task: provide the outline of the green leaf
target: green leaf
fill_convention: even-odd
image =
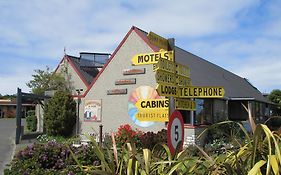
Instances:
[[[248,175],[255,175],[261,173],[260,170],[260,168],[267,162],[263,160],[260,160],[260,161],[256,163],[252,169],[248,172]]]
[[[279,168],[277,160],[276,155],[273,155],[269,156],[269,161],[273,171],[275,175],[278,175],[276,174],[280,175],[279,174]]]

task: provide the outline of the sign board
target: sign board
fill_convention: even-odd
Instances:
[[[165,50],[168,50],[169,43],[168,40],[160,36],[153,32],[149,32],[147,36],[150,42],[151,43],[156,46]]]
[[[174,85],[173,85],[158,83],[157,88],[156,86],[156,90],[159,96],[175,97],[179,96],[178,95],[178,86]]]
[[[176,63],[170,60],[164,59],[161,58],[155,66],[156,66],[155,69],[156,70],[162,70],[167,72],[174,73],[176,72]]]
[[[190,71],[189,67],[178,63],[176,63],[176,74],[179,75],[186,77],[190,77]]]
[[[159,51],[161,52],[146,53],[134,55],[131,60],[133,66],[134,65],[141,65],[152,64],[156,64],[159,60],[160,59],[164,59],[173,61],[174,57],[174,52],[172,51]]]
[[[196,110],[196,102],[192,100],[188,99],[179,98],[175,98],[175,109],[180,110],[188,110],[192,111]]]
[[[225,92],[223,87],[208,87],[192,86],[190,87],[178,87],[178,96],[181,98],[221,98],[223,97]]]
[[[144,99],[146,100],[141,99],[139,100],[135,103],[135,105],[139,111],[146,110],[146,111],[153,110],[168,109],[169,105],[169,100],[167,99]]]
[[[142,68],[138,69],[124,69],[123,71],[123,75],[134,75],[141,74],[145,74],[145,68]]]
[[[134,116],[136,116],[136,120],[137,119],[140,121],[152,121],[165,122],[169,121],[168,114],[168,109],[162,109],[158,110],[149,110],[145,111],[147,110],[138,111],[138,113]]]
[[[107,90],[107,95],[118,95],[127,94],[127,89],[110,89],[112,90]]]
[[[184,124],[182,116],[180,112],[176,110],[175,110],[170,117],[169,121],[168,126],[167,134],[168,136],[167,140],[169,148],[172,154],[174,154],[177,147],[180,149],[182,149],[184,140]]]
[[[140,99],[135,103],[135,107],[136,107],[138,111],[136,115],[136,118],[141,121],[157,121],[164,122],[168,121],[168,113],[169,103],[169,99]]]
[[[101,109],[102,105],[101,100],[87,100],[85,101],[84,114],[84,121],[96,122],[100,122],[101,120]]]
[[[180,86],[192,86],[191,78],[183,76],[177,75],[177,85]]]
[[[177,82],[177,78],[175,74],[164,71],[163,71],[159,69],[158,71],[157,69],[155,76],[157,84],[158,83],[164,83],[172,85],[175,85]]]
[[[126,79],[119,79],[115,81],[115,85],[125,85],[136,84],[136,78],[128,78]]]

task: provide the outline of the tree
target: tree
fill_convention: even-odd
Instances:
[[[279,115],[280,117],[281,113],[281,90],[277,89],[274,90],[270,93],[268,97],[270,101],[274,103],[275,105],[276,103],[276,108],[273,109],[273,114],[275,115]]]
[[[39,70],[41,69],[33,70],[37,73],[31,76],[34,78],[27,83],[25,84],[30,88],[31,88],[33,93],[36,94],[40,95],[44,95],[45,91],[52,90],[65,90],[69,89],[69,87],[66,81],[62,75],[57,73],[52,72],[49,67],[46,67],[46,70]]]
[[[44,125],[46,129],[47,134],[56,136],[58,135],[63,136],[67,136],[71,135],[76,121],[76,104],[69,92],[67,91],[57,90],[51,100],[50,98],[45,106],[44,113]]]

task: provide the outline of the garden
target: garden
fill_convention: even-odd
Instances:
[[[102,145],[96,142],[95,137],[89,135],[87,138],[91,141],[87,144],[82,144],[77,147],[72,144],[80,140],[74,137],[66,139],[62,139],[65,137],[58,137],[43,135],[39,137],[36,143],[18,152],[11,163],[10,169],[5,170],[5,174],[9,175],[20,174],[61,174],[69,175],[74,174],[110,174],[114,175],[119,174],[145,175],[152,174],[223,174],[280,174],[281,156],[280,152],[281,142],[280,133],[270,130],[266,125],[260,124],[256,125],[256,129],[252,134],[247,132],[241,123],[235,122],[227,121],[212,126],[207,130],[209,139],[212,138],[212,142],[207,143],[205,147],[201,147],[194,145],[187,147],[182,150],[177,150],[173,156],[166,144],[166,130],[162,130],[157,133],[149,132],[143,132],[133,128],[128,124],[120,126],[115,133],[106,134]]]
[[[203,174],[217,175],[218,174],[234,174],[238,175],[245,174],[253,175],[257,174],[276,175],[281,174],[281,133],[270,129],[266,124],[255,124],[251,125],[252,131],[249,133],[240,122],[226,121],[212,125],[203,132],[202,135],[207,135],[207,141],[203,147],[196,145],[191,145],[182,149],[177,149],[173,155],[167,145],[167,131],[164,129],[156,133],[152,132],[144,132],[134,128],[127,124],[121,125],[115,132],[105,134],[101,142],[96,142],[96,136],[90,135],[85,136],[89,142],[82,144],[81,137],[76,136],[72,137],[72,130],[75,125],[75,103],[69,93],[62,91],[57,91],[44,107],[44,126],[46,129],[46,134],[40,135],[35,143],[17,152],[14,157],[8,169],[4,170],[4,175],[38,175],[42,174],[59,175],[71,175],[75,174],[80,175],[92,174],[103,175],[170,175]],[[36,130],[36,120],[32,111],[27,121],[29,130]]]

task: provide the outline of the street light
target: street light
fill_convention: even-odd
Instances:
[[[76,126],[76,135],[80,134],[79,133],[79,109],[81,100],[80,97],[80,93],[84,90],[82,89],[76,89],[77,95],[77,111]]]

